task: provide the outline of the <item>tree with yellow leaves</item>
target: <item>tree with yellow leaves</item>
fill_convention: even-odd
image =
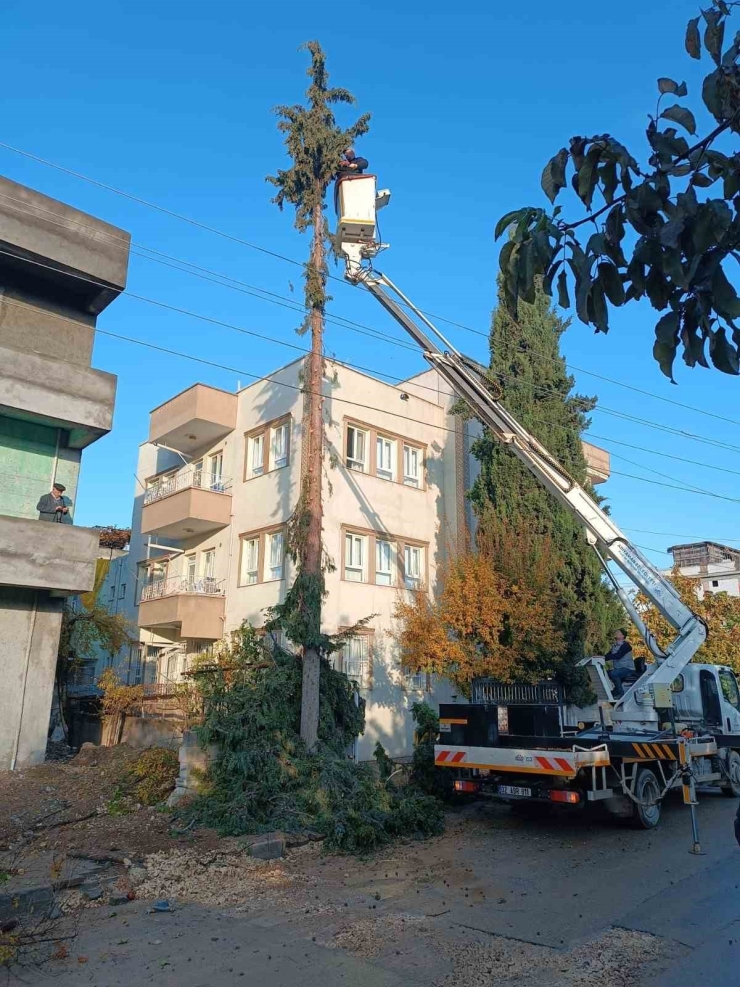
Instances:
[[[399,624],[395,634],[400,649],[402,664],[414,671],[425,671],[450,678],[464,694],[468,694],[473,677],[493,676],[503,681],[533,681],[556,674],[566,651],[564,636],[558,628],[556,591],[548,579],[550,544],[547,539],[534,539],[527,533],[508,533],[497,540],[485,539],[476,552],[467,552],[451,559],[441,572],[441,590],[433,602],[425,589],[415,592],[411,598],[398,598],[394,615]]]
[[[696,662],[727,665],[740,674],[740,597],[733,597],[724,592],[720,593],[705,592],[700,600],[697,591],[699,587],[697,580],[684,576],[676,566],[670,578],[685,604],[707,623],[708,639],[695,656]],[[635,602],[639,613],[658,641],[664,647],[676,638],[676,631],[660,614],[652,603],[644,596],[638,595]],[[639,636],[633,647],[635,656],[653,659]]]

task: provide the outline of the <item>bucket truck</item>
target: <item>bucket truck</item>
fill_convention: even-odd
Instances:
[[[344,260],[346,280],[367,290],[419,346],[424,357],[495,439],[504,444],[579,522],[629,616],[655,659],[616,701],[602,657],[583,661],[598,701],[590,711],[569,708],[557,683],[509,684],[483,679],[474,682],[470,704],[444,704],[440,710],[440,739],[434,750],[437,767],[455,772],[455,791],[485,795],[505,801],[580,807],[600,801],[610,813],[631,819],[646,830],[658,825],[663,797],[673,788],[681,789],[694,818],[697,784],[718,786],[728,795],[740,796],[740,691],[732,668],[691,662],[708,635],[704,621],[682,601],[672,584],[625,536],[614,521],[494,396],[484,367],[462,354],[389,278],[374,268],[372,261],[385,246],[378,236],[377,212],[391,200],[388,190],[377,191],[375,175],[341,177],[336,190],[337,217],[336,252]],[[616,565],[675,629],[675,639],[662,649],[609,566]],[[694,848],[698,848],[698,833],[694,827]]]

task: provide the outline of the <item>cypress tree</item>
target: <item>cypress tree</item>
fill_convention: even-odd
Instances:
[[[482,468],[470,494],[479,523],[479,546],[506,545],[506,532],[526,530],[535,537],[548,540],[551,578],[557,594],[560,628],[566,640],[566,657],[556,665],[556,674],[573,692],[573,699],[583,698],[583,691],[573,691],[584,679],[575,673],[574,664],[583,657],[605,651],[613,629],[625,620],[615,594],[604,584],[601,567],[576,517],[564,508],[507,449],[485,432],[471,447]],[[543,291],[538,287],[533,304],[520,303],[517,321],[512,318],[501,298],[492,318],[490,369],[503,403],[577,481],[590,490],[581,436],[589,424],[588,412],[594,408],[597,399],[573,393],[574,379],[568,375],[559,340],[569,325],[557,317]]]
[[[320,659],[332,646],[321,628],[322,604],[325,596],[324,557],[322,542],[322,478],[324,435],[322,390],[323,370],[323,338],[326,306],[327,254],[331,247],[325,211],[327,190],[336,176],[343,151],[368,130],[369,114],[363,115],[346,129],[335,121],[333,106],[355,104],[355,97],[345,88],[330,87],[325,54],[317,40],[301,46],[310,53],[306,105],[278,105],[278,130],[285,135],[284,144],[292,165],[267,179],[278,190],[273,200],[282,211],[286,203],[295,207],[295,227],[300,233],[311,232],[309,258],[304,270],[306,317],[299,333],[310,332],[311,346],[305,369],[307,424],[303,444],[305,468],[299,502],[288,528],[288,551],[297,563],[298,574],[283,604],[274,609],[273,620],[283,626],[289,639],[301,647],[303,660],[301,737],[310,751],[317,743],[319,715]]]

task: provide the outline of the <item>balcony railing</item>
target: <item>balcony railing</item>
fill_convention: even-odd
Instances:
[[[212,577],[191,578],[187,576],[171,576],[171,577],[154,581],[144,586],[140,599],[141,603],[175,595],[193,594],[209,596],[224,596],[224,580],[217,580]]]
[[[144,499],[145,506],[179,491],[192,488],[208,490],[218,493],[231,493],[232,480],[224,477],[215,477],[211,474],[198,470],[188,469],[180,472],[173,476],[163,478],[149,486],[145,492]]]

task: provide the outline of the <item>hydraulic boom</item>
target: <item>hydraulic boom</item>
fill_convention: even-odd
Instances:
[[[593,499],[493,395],[485,367],[462,355],[388,277],[373,269],[369,262],[383,247],[375,238],[377,223],[375,209],[387,203],[391,194],[383,191],[376,198],[374,176],[361,176],[372,181],[372,205],[368,195],[363,196],[365,215],[362,221],[347,218],[345,200],[351,200],[351,214],[357,213],[362,187],[351,188],[352,198],[338,194],[339,212],[337,247],[346,260],[345,276],[350,282],[364,286],[419,345],[426,360],[468,405],[473,413],[497,440],[505,444],[531,472],[583,524],[588,541],[596,551],[621,600],[657,660],[615,706],[613,721],[652,726],[659,720],[654,706],[656,687],[669,687],[707,638],[706,624],[682,601],[672,584],[628,539]],[[612,560],[676,630],[676,638],[663,651],[635,609],[634,604],[607,566]]]

